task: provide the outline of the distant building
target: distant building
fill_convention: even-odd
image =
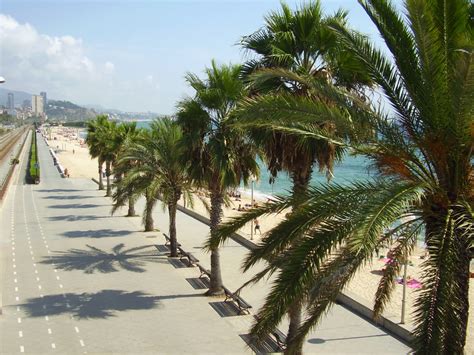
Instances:
[[[47,93],[45,92],[41,92],[40,95],[43,99],[43,105],[46,106],[47,104]]]
[[[7,104],[7,109],[12,110],[14,109],[14,94],[12,93],[8,93]]]
[[[35,115],[40,115],[44,113],[44,106],[43,97],[39,95],[33,95],[32,98],[32,110]]]

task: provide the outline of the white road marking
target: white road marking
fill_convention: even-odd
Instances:
[[[56,347],[55,343],[52,343],[51,345],[54,350]]]
[[[18,292],[18,287],[15,287],[15,292]]]
[[[18,273],[15,271],[13,271],[13,275],[16,275]]]
[[[36,269],[37,264],[36,266],[36,263],[33,263],[33,265]]]
[[[38,272],[39,271],[35,270],[35,274],[38,274]]]
[[[17,296],[15,297],[16,301],[19,301],[19,297]]]
[[[38,285],[38,289],[40,289],[41,291],[42,287],[41,285],[40,285]]]
[[[24,351],[24,346],[20,346],[20,352],[23,353],[24,353],[25,349]]]
[[[85,345],[83,340],[81,338],[79,341],[82,347],[86,346]]]
[[[31,250],[30,249],[30,254],[33,255],[33,251]]]
[[[60,280],[60,277],[58,276],[55,277],[57,278],[55,279]]]
[[[12,262],[16,262],[15,257],[14,259],[13,257]]]
[[[17,279],[15,277],[14,282],[15,283],[17,283]]]
[[[17,319],[18,323],[21,323],[22,321],[22,320],[19,316]]]
[[[37,279],[35,280],[40,281],[40,278],[38,277],[35,278]]]
[[[48,328],[47,332],[48,330],[48,334],[52,334],[52,332],[51,328]]]
[[[17,265],[13,264],[13,268],[16,268],[16,266]]]
[[[18,310],[16,311],[20,311],[20,307],[18,305],[16,309]]]
[[[23,332],[21,331],[19,331],[19,334],[18,334],[21,339],[23,336]]]
[[[40,294],[40,298],[43,298],[45,296],[42,294]]]
[[[16,256],[15,252],[12,252],[12,256]],[[14,261],[14,260],[13,259],[13,261]]]
[[[49,321],[49,317],[47,316],[45,316],[45,320],[48,321]]]
[[[77,334],[78,332],[79,334],[79,330],[77,326],[74,327],[74,328]]]
[[[15,250],[15,248],[16,247],[12,246],[12,250]]]
[[[71,307],[69,303],[66,303],[66,307],[69,308]]]
[[[60,286],[58,287],[63,288],[63,285],[61,284],[58,285]]]
[[[58,270],[54,269],[54,272],[57,273],[57,271]]]

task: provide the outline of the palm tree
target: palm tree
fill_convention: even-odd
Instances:
[[[306,318],[287,348],[286,353],[299,353],[301,341],[320,320],[340,292],[362,265],[368,261],[379,247],[388,244],[390,238],[396,238],[390,254],[396,262],[387,265],[375,296],[374,313],[378,316],[388,301],[401,265],[417,241],[417,234],[423,234],[429,255],[423,264],[422,288],[415,304],[414,350],[420,354],[462,354],[465,345],[469,306],[469,266],[472,255],[474,231],[474,172],[472,164],[474,143],[473,124],[474,97],[472,60],[473,44],[472,25],[469,14],[472,8],[467,0],[440,1],[412,0],[405,2],[406,22],[387,0],[359,0],[362,6],[377,27],[392,56],[388,58],[365,38],[340,26],[333,26],[343,45],[361,60],[393,108],[393,112],[388,118],[381,115],[372,123],[377,139],[364,146],[352,146],[355,150],[372,160],[379,173],[378,179],[342,186],[335,184],[309,188],[305,194],[284,198],[254,210],[224,226],[214,235],[208,246],[215,248],[244,223],[264,213],[276,213],[297,203],[299,207],[268,234],[245,261],[245,270],[263,259],[269,260],[267,268],[255,277],[254,282],[270,271],[278,275],[251,331],[257,336],[267,334],[278,324],[295,300],[306,299]],[[295,135],[321,138],[321,134],[277,123],[275,129],[290,132]],[[346,145],[346,141],[340,140],[335,144]]]
[[[295,135],[271,129],[272,124],[282,119],[296,128],[298,123],[289,121],[289,118],[299,120],[306,116],[313,130],[323,131],[325,135],[340,137],[351,131],[353,136],[355,125],[348,126],[347,115],[342,123],[323,110],[313,111],[309,114],[300,109],[309,102],[312,107],[315,102],[338,104],[344,101],[344,95],[331,93],[325,88],[330,83],[362,94],[360,89],[371,83],[359,60],[349,53],[341,50],[336,35],[329,26],[333,24],[346,25],[346,13],[341,10],[330,16],[324,16],[319,0],[302,5],[293,12],[288,5],[281,3],[281,11],[273,11],[265,17],[265,24],[262,28],[250,35],[242,38],[241,45],[253,58],[244,65],[243,75],[249,81],[252,94],[239,111],[242,121],[250,123],[249,131],[252,138],[261,148],[273,181],[282,170],[289,172],[293,185],[292,194],[303,194],[307,191],[316,162],[320,172],[326,171],[327,179],[331,180],[334,162],[342,157],[344,152],[343,146],[324,139],[307,137],[305,142]],[[290,311],[290,323],[287,337],[290,341],[294,337],[301,322],[301,305],[297,302]],[[288,115],[288,110],[279,110],[282,105],[292,105],[292,113]],[[255,120],[259,120],[261,124],[255,126]]]
[[[183,156],[185,151],[182,142],[182,132],[180,127],[173,121],[167,118],[152,121],[150,129],[133,141],[128,141],[118,160],[118,166],[122,169],[130,167],[123,179],[117,184],[118,188],[114,194],[115,205],[114,210],[124,204],[130,197],[130,192],[136,197],[144,194],[146,198],[146,204],[144,216],[145,231],[153,230],[152,210],[158,198],[168,207],[169,217],[169,229],[171,256],[174,257],[178,256],[177,247],[176,219],[177,203],[183,194],[186,200],[191,201],[191,181],[188,175],[188,167]]]
[[[99,162],[99,189],[103,189],[102,176],[101,177],[103,163],[105,162],[106,166],[106,175],[107,181],[106,196],[111,196],[111,188],[110,177],[112,173],[112,164],[115,159],[116,155],[120,148],[121,140],[117,130],[117,123],[109,120],[107,116],[103,115],[97,116],[96,120],[92,121],[88,124],[88,134],[86,141],[89,147],[89,151],[92,157],[97,157]]]
[[[99,127],[105,125],[109,118],[105,115],[98,115],[95,119],[88,122],[87,125],[87,136],[85,141],[89,148],[89,153],[92,158],[98,158],[98,163],[99,185],[99,191],[104,189],[102,172],[103,168],[104,161],[102,159],[101,152],[102,146],[98,136],[98,132]]]
[[[125,147],[131,145],[139,137],[140,133],[140,129],[137,128],[136,122],[122,122],[118,127],[117,142],[119,146],[119,150],[116,157],[114,163],[114,174],[118,183],[123,178],[133,166],[135,162],[129,160],[123,161],[122,166],[119,167],[118,164],[117,157],[119,157],[125,149]],[[135,198],[133,192],[133,186],[128,186],[129,190],[127,191],[128,197],[128,211],[126,217],[131,217],[136,216],[135,205]]]
[[[183,139],[188,151],[187,155],[192,162],[190,166],[190,174],[195,184],[206,189],[210,194],[210,232],[212,236],[215,232],[222,219],[222,207],[227,189],[239,186],[241,181],[247,183],[251,175],[258,176],[259,172],[253,145],[243,136],[242,132],[232,127],[232,113],[237,101],[242,98],[245,92],[243,83],[239,78],[241,67],[237,65],[223,65],[218,67],[213,60],[210,68],[205,69],[206,78],[203,80],[193,74],[186,74],[187,83],[195,90],[195,96],[179,103],[178,107],[177,120],[183,130]],[[219,258],[219,248],[211,248],[211,277],[208,295],[218,295],[223,293],[223,289]]]
[[[106,181],[107,185],[106,190],[106,196],[110,197],[112,193],[112,185],[110,179],[111,174],[112,176],[112,167],[117,155],[120,150],[120,147],[122,140],[117,127],[118,127],[115,121],[107,121],[105,125],[100,126],[97,132],[98,139],[102,147],[101,156],[106,166],[105,172],[106,174]]]

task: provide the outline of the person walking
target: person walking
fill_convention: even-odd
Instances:
[[[259,221],[260,220],[256,219],[254,221],[254,231],[256,235],[257,231],[257,229],[260,235],[262,234],[261,231]]]

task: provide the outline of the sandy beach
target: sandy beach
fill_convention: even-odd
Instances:
[[[54,127],[45,134],[51,147],[56,150],[61,165],[69,170],[70,178],[97,178],[98,171],[97,160],[90,157],[87,148],[78,135],[78,129]],[[347,295],[370,307],[373,305],[374,297],[381,275],[381,271],[385,264],[388,250],[380,250],[381,258],[376,256],[360,270],[345,290]],[[384,316],[397,323],[400,323],[403,293],[403,285],[397,284],[392,295],[391,301],[386,307]],[[422,256],[425,251],[421,248],[417,248],[410,258],[407,274],[412,279],[421,280],[420,265],[423,261]],[[236,197],[231,197],[231,205],[223,210],[225,218],[233,217],[239,214],[238,207],[251,204],[250,197],[246,193],[242,193],[240,201],[236,201]],[[418,288],[407,288],[406,319],[406,329],[412,329],[412,320],[411,313]],[[259,219],[262,234],[269,230],[283,219],[285,215],[279,215]],[[470,317],[467,331],[468,337],[467,345],[465,349],[466,353],[474,353],[474,339],[472,335],[474,328],[472,317]],[[196,197],[193,209],[198,213],[208,216],[204,204]],[[471,279],[469,295],[471,315],[474,311],[474,295],[473,284]],[[251,235],[251,226],[247,225],[238,232],[243,236],[250,239]],[[258,242],[262,235],[257,232],[253,237],[254,242]],[[255,199],[257,203],[266,202],[261,200]]]

